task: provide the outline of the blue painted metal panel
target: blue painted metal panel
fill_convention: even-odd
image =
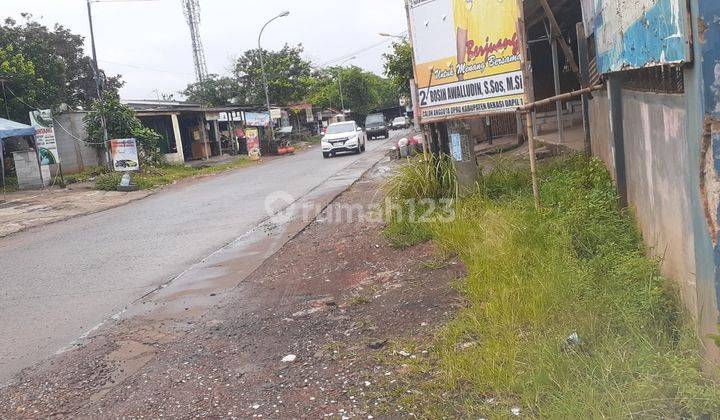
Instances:
[[[720,118],[720,1],[715,0],[711,1],[706,0],[702,4],[700,11],[701,15],[701,25],[699,38],[703,59],[703,71],[705,103],[706,112],[715,118]]]
[[[671,63],[691,62],[689,51],[689,41],[687,24],[688,20],[687,0],[592,0],[592,11],[587,10],[589,1],[583,2],[585,8],[583,12],[587,20],[593,20],[597,51],[597,63],[599,72],[605,73]]]

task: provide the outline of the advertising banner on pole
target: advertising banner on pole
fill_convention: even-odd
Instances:
[[[132,138],[127,139],[114,139],[110,141],[111,147],[111,154],[115,171],[122,172],[136,171],[140,169],[136,139]]]
[[[38,110],[29,112],[31,124],[36,130],[35,140],[38,151],[38,155],[42,166],[57,164],[61,163],[57,146],[52,111],[48,109],[46,110]]]
[[[259,158],[261,154],[260,143],[259,130],[256,128],[246,128],[245,131],[245,139],[246,137],[248,155],[252,158]]]
[[[521,47],[517,31],[518,10],[516,0],[409,0],[410,24],[415,58],[415,71],[421,122],[425,123],[477,115],[487,115],[513,111],[523,103],[524,88],[521,67]]]

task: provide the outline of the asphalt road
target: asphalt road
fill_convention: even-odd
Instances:
[[[368,151],[362,155],[345,155],[323,160],[319,148],[298,155],[268,162],[262,165],[171,187],[145,199],[103,212],[29,230],[0,240],[0,387],[19,371],[47,359],[95,327],[143,296],[174,278],[205,257],[249,231],[266,219],[265,200],[268,194],[281,191],[298,198],[305,196],[318,187],[332,180],[333,176],[362,158],[369,168],[386,153],[391,141],[376,140],[368,143]],[[392,138],[402,135],[398,131]]]

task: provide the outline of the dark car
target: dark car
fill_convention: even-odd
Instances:
[[[389,128],[383,114],[371,114],[366,117],[365,125],[365,129],[368,139],[378,138],[381,137],[385,138],[389,138]]]
[[[119,160],[115,162],[115,166],[119,168],[134,168],[138,166],[137,162],[136,162],[132,160]]]

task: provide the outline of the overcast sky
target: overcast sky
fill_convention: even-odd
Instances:
[[[285,43],[304,45],[306,58],[319,65],[388,40],[379,36],[378,32],[400,33],[406,30],[406,24],[403,0],[200,0],[202,15],[201,31],[210,73],[229,74],[232,59],[247,50],[256,47],[258,33],[265,21],[285,10],[291,11],[290,16],[273,22],[263,34],[263,48],[278,49]],[[124,99],[156,99],[156,90],[162,93],[177,93],[194,80],[189,31],[181,7],[182,0],[149,0],[130,2],[104,1],[93,5],[97,49],[100,66],[110,74],[122,74],[126,84],[121,93]],[[59,23],[88,38],[89,32],[85,0],[1,0],[0,16],[18,18],[21,12],[28,12],[47,25]],[[381,53],[388,51],[389,42],[359,54],[352,63],[371,71],[382,74]]]

